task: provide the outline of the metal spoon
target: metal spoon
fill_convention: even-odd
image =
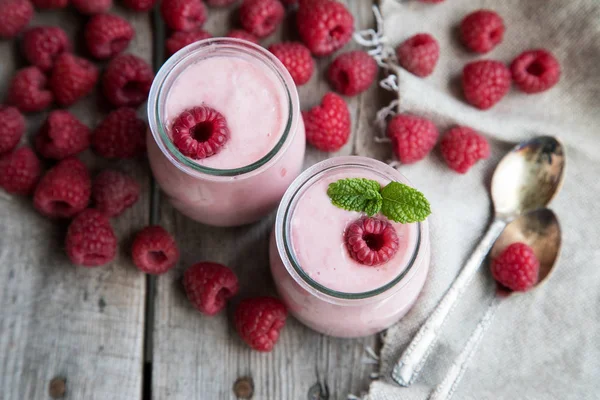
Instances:
[[[561,245],[561,232],[558,220],[554,213],[548,209],[539,209],[522,216],[508,225],[496,242],[490,253],[490,260],[498,255],[509,245],[516,242],[523,242],[531,247],[540,262],[538,281],[532,290],[539,287],[546,281],[553,270],[558,259]],[[430,396],[429,400],[447,400],[452,397],[466,369],[471,358],[477,349],[499,306],[501,301],[509,295],[521,295],[525,293],[513,292],[507,292],[498,286],[497,294],[489,305],[485,314],[476,327],[463,350],[452,365],[443,381]]]
[[[400,386],[409,386],[420,372],[438,337],[440,328],[456,302],[468,286],[495,240],[503,230],[508,222],[529,211],[547,206],[560,189],[564,177],[565,157],[563,146],[555,137],[541,136],[523,142],[512,149],[500,162],[496,168],[492,181],[491,192],[495,210],[495,217],[487,232],[449,289],[403,353],[392,372],[392,377]]]

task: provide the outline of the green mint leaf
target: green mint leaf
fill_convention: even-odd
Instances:
[[[405,224],[408,223],[420,222],[426,219],[431,214],[430,205],[428,201],[422,193],[411,187],[401,183],[392,181],[380,191],[383,198],[383,202],[381,211],[385,216],[391,220]]]
[[[382,197],[380,193],[381,185],[377,182],[372,180],[361,178],[349,178],[339,180],[330,184],[328,188],[327,193],[334,205],[345,210],[352,211],[363,212],[370,216],[377,214],[380,210],[382,206]]]

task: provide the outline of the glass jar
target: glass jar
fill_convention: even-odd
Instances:
[[[148,156],[154,177],[174,207],[187,216],[202,223],[218,226],[235,226],[254,222],[267,214],[275,208],[289,185],[301,171],[305,152],[305,133],[300,111],[297,90],[289,73],[277,58],[263,48],[246,41],[228,38],[217,38],[200,41],[186,47],[175,54],[162,66],[154,81],[150,92],[148,104],[149,131],[147,137]],[[218,169],[205,166],[183,155],[174,145],[168,133],[166,110],[170,91],[185,69],[213,57],[232,59],[241,58],[262,71],[278,90],[284,93],[283,98],[287,104],[282,105],[283,128],[279,139],[266,155],[252,163],[234,169]],[[253,102],[252,92],[235,90],[233,96],[244,92],[248,102]],[[244,129],[253,129],[256,119],[244,121]],[[225,83],[214,81],[215,90],[221,89],[216,86]]]
[[[405,252],[400,265],[394,265],[391,280],[386,281],[383,285],[363,291],[348,293],[337,291],[325,286],[309,276],[306,270],[315,271],[314,266],[301,265],[292,242],[292,220],[304,193],[313,185],[324,179],[341,173],[347,177],[376,176],[380,182],[396,181],[409,184],[405,177],[392,167],[375,160],[362,157],[339,157],[323,161],[308,169],[295,180],[286,192],[279,207],[270,245],[270,262],[272,274],[279,293],[291,313],[301,322],[311,328],[324,334],[340,337],[359,337],[373,334],[389,327],[405,315],[415,302],[424,284],[430,264],[430,241],[427,221],[410,225],[414,240],[407,241]],[[320,229],[318,225],[325,222],[300,220],[308,234],[318,235],[320,230],[325,230],[325,226]],[[349,278],[334,272],[333,279],[340,280]],[[328,265],[329,274],[337,268]],[[358,266],[362,268],[375,268],[366,266]],[[323,267],[317,265],[316,270]]]

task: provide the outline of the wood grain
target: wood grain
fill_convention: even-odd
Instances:
[[[0,399],[49,399],[50,381],[55,392],[66,379],[66,399],[128,400],[141,398],[142,376],[142,358],[145,293],[145,277],[131,265],[128,247],[132,233],[148,223],[149,209],[149,174],[144,162],[110,162],[111,167],[120,169],[136,177],[143,187],[143,193],[137,205],[112,222],[121,244],[119,255],[111,265],[95,269],[77,268],[71,265],[62,249],[67,223],[43,218],[34,210],[30,199],[2,194],[0,200],[0,280],[2,287],[0,294]],[[133,23],[138,36],[130,46],[130,51],[150,61],[152,53],[151,27],[148,15],[124,13],[117,9]],[[73,11],[37,13],[33,25],[58,25],[66,29],[72,38],[80,38],[84,20]],[[4,97],[8,82],[15,69],[25,65],[18,53],[17,41],[2,41],[0,45],[0,91]],[[83,121],[92,128],[104,116],[94,94],[71,109]],[[28,138],[24,138],[23,145],[30,140],[47,114],[28,115]],[[87,151],[81,157],[95,172],[109,163],[99,159]],[[77,52],[84,55],[81,44],[76,41]]]
[[[373,366],[364,363],[364,347],[377,345],[377,337],[352,340],[334,339],[316,333],[290,318],[274,351],[268,354],[260,354],[251,350],[238,338],[229,321],[236,302],[231,305],[227,314],[209,318],[194,311],[185,298],[180,282],[184,269],[197,261],[209,260],[223,263],[232,267],[240,277],[241,289],[238,299],[254,295],[275,293],[268,267],[268,236],[274,220],[274,215],[254,225],[229,229],[208,227],[192,221],[182,216],[164,201],[160,209],[161,224],[175,234],[182,251],[181,262],[177,268],[157,280],[157,295],[155,301],[155,319],[153,365],[153,398],[158,400],[169,399],[235,399],[232,386],[239,377],[250,376],[254,383],[254,399],[266,400],[299,399],[345,399],[349,393],[359,394],[367,389]],[[389,157],[384,146],[374,145],[372,140],[375,130],[372,122],[377,109],[382,105],[381,90],[374,85],[368,92],[348,100],[353,119],[353,137],[338,154],[327,154],[308,148],[306,167],[334,155],[360,154]],[[299,89],[303,110],[314,106],[330,88],[323,77],[332,57],[318,60],[318,70],[309,83]],[[347,0],[347,4],[355,16],[357,29],[373,27],[371,1],[357,1]],[[210,19],[205,28],[214,35],[224,35],[234,18],[227,10],[211,10]],[[284,38],[288,40],[295,38],[289,27],[293,25],[293,14],[285,25],[288,29],[261,43],[266,45]],[[356,46],[348,45],[344,51]]]

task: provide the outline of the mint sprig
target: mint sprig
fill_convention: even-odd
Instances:
[[[430,204],[421,192],[407,185],[393,181],[382,188],[378,182],[363,178],[345,178],[329,184],[327,193],[334,205],[345,210],[363,212],[370,216],[374,215],[380,212],[390,220],[404,224],[424,221],[431,213]]]

